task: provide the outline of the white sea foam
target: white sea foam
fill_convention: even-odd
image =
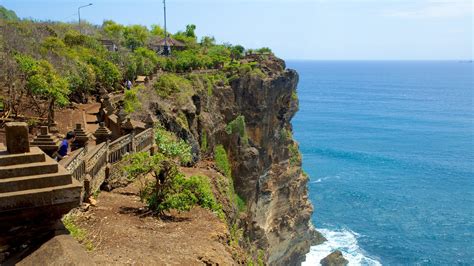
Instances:
[[[304,266],[320,265],[320,260],[324,258],[335,250],[340,250],[345,258],[349,261],[349,266],[362,265],[381,265],[380,262],[367,256],[364,252],[358,245],[357,238],[359,235],[353,231],[347,230],[332,231],[327,229],[318,229],[318,231],[322,233],[327,240],[323,244],[311,247],[310,252],[306,256],[306,261],[301,264]]]
[[[314,181],[310,181],[310,183],[320,183],[325,180],[332,178],[340,178],[340,176],[336,175],[334,176],[326,176],[318,179]]]

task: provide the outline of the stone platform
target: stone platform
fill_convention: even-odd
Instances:
[[[7,139],[7,149],[0,150],[0,252],[19,245],[37,235],[48,233],[49,226],[55,223],[65,214],[75,207],[79,206],[82,188],[81,184],[73,178],[71,174],[37,147],[29,147],[27,127],[25,123],[6,123]],[[14,142],[9,140],[9,136],[14,136]]]

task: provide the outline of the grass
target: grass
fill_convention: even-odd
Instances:
[[[78,226],[73,216],[69,215],[66,215],[62,220],[63,223],[66,228],[69,232],[71,236],[83,245],[85,246],[85,247],[88,251],[92,251],[94,249],[94,245],[92,243],[88,238],[87,232],[83,229]]]

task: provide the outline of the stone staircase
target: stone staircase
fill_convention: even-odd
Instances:
[[[29,147],[28,134],[25,123],[6,123],[7,149],[0,150],[0,233],[0,249],[6,245],[11,246],[12,242],[20,241],[22,235],[33,232],[43,224],[49,224],[59,219],[65,214],[80,204],[82,185],[72,177],[69,172],[37,147]]]

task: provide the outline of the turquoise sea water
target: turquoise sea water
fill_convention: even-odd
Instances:
[[[314,247],[307,257],[306,265],[313,265],[335,248],[341,249],[352,264],[422,265],[474,265],[474,120],[473,99],[474,95],[473,64],[460,62],[356,62],[288,61],[288,67],[297,70],[300,75],[298,94],[300,101],[300,109],[293,121],[295,135],[303,155],[303,167],[311,177],[309,184],[310,197],[315,207],[313,223],[330,240],[324,244]]]

